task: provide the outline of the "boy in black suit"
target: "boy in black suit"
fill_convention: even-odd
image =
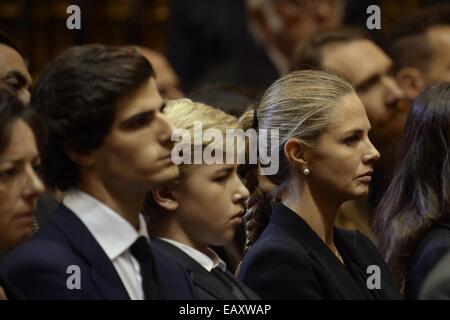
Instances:
[[[164,104],[156,88],[153,70],[148,61],[134,48],[116,48],[97,45],[70,48],[50,64],[37,82],[33,91],[31,105],[44,120],[50,136],[42,151],[43,176],[47,185],[65,192],[64,200],[52,220],[30,241],[15,249],[5,258],[0,274],[23,298],[40,299],[191,299],[195,296],[188,276],[176,262],[149,243],[145,222],[140,213],[145,196],[150,190],[179,176],[178,168],[170,161],[172,127],[160,112]]]
[[[200,299],[207,300],[237,300],[260,299],[253,292],[235,278],[227,269],[225,264],[209,246],[223,246],[233,239],[237,226],[242,223],[243,203],[248,196],[248,191],[237,176],[237,163],[216,163],[206,164],[204,157],[201,164],[180,163],[181,177],[166,187],[155,189],[145,202],[144,211],[150,218],[150,235],[159,238],[153,240],[161,249],[172,255],[187,269],[191,272],[192,278]],[[172,123],[178,128],[186,129],[190,134],[195,134],[195,121],[201,121],[203,130],[215,129],[220,134],[237,127],[237,119],[221,111],[199,103],[194,103],[187,99],[183,99],[168,102],[165,114]],[[184,146],[183,155],[189,154],[189,150],[206,150],[206,139],[197,144],[198,136],[196,135],[193,143],[182,141],[178,143],[176,148]],[[225,150],[217,146],[215,155]]]

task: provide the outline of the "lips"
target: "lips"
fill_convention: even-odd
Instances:
[[[171,158],[171,154],[168,154],[164,156],[159,159],[164,160],[168,158]]]
[[[163,157],[160,158],[159,161],[166,162],[170,162],[168,161],[172,162],[171,154],[167,155]]]
[[[373,170],[369,171],[361,175],[357,176],[357,178],[356,179],[360,181],[366,182],[370,182],[372,178],[372,175],[373,171],[371,171]]]
[[[241,223],[243,220],[244,210],[240,210],[239,213],[238,213],[233,216],[232,216],[231,220],[239,219]]]
[[[21,220],[30,220],[30,224],[32,222],[33,218],[33,211],[31,211],[22,213],[16,215],[15,218]]]
[[[373,171],[371,170],[361,175],[357,176],[357,178],[368,176],[371,176],[373,173]]]

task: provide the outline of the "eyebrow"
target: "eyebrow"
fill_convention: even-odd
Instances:
[[[126,119],[120,122],[120,126],[126,126],[136,121],[149,116],[155,112],[155,110],[151,110],[147,111],[141,112],[140,113],[133,115]]]
[[[354,128],[349,130],[348,130],[343,133],[343,135],[352,134],[357,133],[364,132],[364,130],[360,128]],[[368,132],[370,132],[372,128],[371,125],[368,129]]]
[[[135,121],[140,119],[145,118],[153,114],[158,111],[161,112],[163,111],[166,106],[166,102],[164,100],[156,111],[156,109],[149,110],[135,114],[126,119],[121,121],[119,125],[121,126],[125,126],[125,127]]]
[[[2,163],[9,162],[14,164],[15,165],[24,163],[26,161],[26,157],[22,157],[24,158],[0,158],[0,163]],[[34,158],[33,156],[32,162],[37,161],[41,161],[39,156],[37,154]]]
[[[220,169],[215,172],[215,174],[229,173],[230,172],[234,170],[234,166],[232,165],[229,166],[224,168],[222,168]]]
[[[358,92],[365,91],[371,87],[374,84],[381,78],[381,74],[376,74],[374,75],[373,75],[368,78],[355,86],[356,91]]]
[[[392,63],[387,70],[383,73],[377,73],[358,84],[355,87],[356,92],[364,91],[368,89],[377,82],[384,75],[392,75],[394,71],[394,66]]]

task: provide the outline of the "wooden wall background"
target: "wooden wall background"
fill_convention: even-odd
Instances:
[[[91,43],[100,43],[112,45],[137,44],[151,47],[164,52],[165,24],[168,18],[169,12],[166,0],[33,0],[0,0],[0,28],[10,34],[23,50],[29,64],[31,72],[35,74],[45,66],[46,62],[55,56],[65,48],[72,45]],[[81,10],[81,30],[68,30],[66,26],[67,15],[66,10],[71,3],[79,6]]]
[[[10,34],[23,50],[33,76],[41,70],[45,64],[67,46],[89,43],[100,43],[113,45],[136,44],[147,46],[164,52],[164,48],[166,24],[170,13],[168,0],[9,0],[0,0],[0,28]],[[388,31],[398,18],[419,6],[420,0],[381,0],[382,7],[383,33]],[[66,20],[68,16],[65,9],[72,4],[77,4],[82,10],[82,31],[71,31],[66,28]]]

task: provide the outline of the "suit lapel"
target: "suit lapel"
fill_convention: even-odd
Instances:
[[[92,280],[105,300],[129,300],[130,298],[114,266],[104,251],[86,227],[74,213],[66,207],[61,205],[53,221],[67,237],[68,240],[76,251],[88,261],[91,267],[90,271]]]
[[[236,299],[232,294],[219,289],[213,285],[217,280],[214,275],[210,274],[206,269],[200,270],[195,271],[191,269],[193,273],[192,277],[194,284],[208,293],[213,297],[219,300],[232,300]]]
[[[344,267],[334,256],[329,257],[328,255],[323,252],[318,252],[310,251],[310,255],[326,272],[330,280],[330,283],[334,284],[336,290],[339,294],[342,299],[360,299],[364,298],[364,294],[355,282],[355,281],[349,273],[346,268],[350,267],[348,265]],[[331,251],[329,255],[332,255]]]
[[[184,267],[190,271],[192,280],[196,287],[200,288],[215,298],[220,300],[235,299],[232,294],[228,294],[222,290],[218,290],[214,285],[216,278],[202,266],[189,256],[180,249],[173,245],[165,241],[158,239],[152,238],[152,243],[154,243],[158,246],[163,250],[171,255],[179,261]]]
[[[360,286],[367,286],[366,280],[367,282],[368,275],[366,272],[368,265],[367,261],[364,261],[361,256],[356,253],[363,251],[363,248],[358,247],[358,243],[356,239],[356,234],[358,233],[336,229],[335,236],[338,240],[340,244],[342,254],[346,257],[349,262],[349,266],[348,267],[354,274],[358,274],[358,278],[361,282]],[[382,300],[382,296],[380,294],[380,290],[366,290],[365,292],[366,296],[371,297],[375,299]]]
[[[293,238],[303,246],[308,252],[311,258],[325,270],[330,282],[334,284],[336,290],[342,299],[360,299],[366,297],[347,269],[340,262],[337,258],[303,219],[287,207],[281,204],[274,206],[270,221],[283,229]]]
[[[253,300],[257,299],[258,300],[260,299],[257,295],[250,290],[251,289],[246,288],[244,284],[237,280],[237,278],[227,270],[224,272],[225,276],[229,279],[229,281],[233,283],[236,288],[236,289],[240,290],[241,295],[244,295],[245,299]],[[236,296],[239,296],[239,293],[237,293]]]

